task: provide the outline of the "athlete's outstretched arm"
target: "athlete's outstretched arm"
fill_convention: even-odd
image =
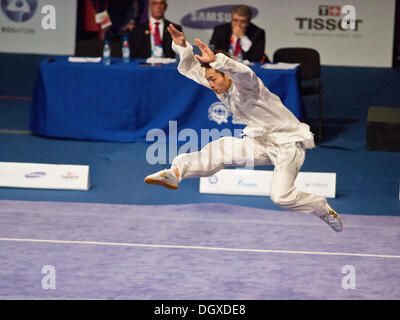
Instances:
[[[193,54],[193,47],[186,41],[183,33],[178,30],[171,24],[170,24],[167,29],[171,35],[173,41],[172,45],[172,49],[180,56],[180,61],[178,67],[178,71],[183,75],[187,77],[208,88],[210,88],[209,84],[205,77],[205,71],[198,60],[197,60]]]
[[[215,69],[228,75],[239,89],[252,90],[259,90],[259,80],[257,76],[253,70],[247,66],[232,59],[228,57],[221,53],[214,54],[214,53],[206,44],[202,42],[198,39],[196,39],[196,44],[200,49],[202,56],[195,55],[197,56],[195,57],[204,63],[209,63],[211,67]]]

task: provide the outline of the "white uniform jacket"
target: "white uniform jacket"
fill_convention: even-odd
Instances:
[[[269,91],[264,84],[249,67],[230,58],[221,53],[217,53],[215,62],[210,63],[211,67],[228,75],[232,79],[232,84],[226,92],[222,94],[217,94],[217,98],[226,105],[237,120],[247,125],[242,132],[246,135],[251,136],[265,144],[271,143],[277,145],[296,142],[302,143],[304,148],[309,149],[315,147],[313,134],[312,134],[308,125],[299,121],[283,104],[278,96]],[[172,48],[180,57],[180,62],[178,66],[178,71],[183,75],[206,87],[210,88],[208,81],[205,77],[205,68],[201,67],[200,62],[193,56],[193,47],[186,41],[186,47],[178,46],[173,42]]]

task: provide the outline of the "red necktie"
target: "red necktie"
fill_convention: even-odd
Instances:
[[[242,51],[240,44],[240,40],[238,37],[237,39],[234,51],[234,56],[237,57]]]
[[[155,22],[155,27],[154,40],[154,44],[157,45],[162,45],[162,43],[160,35],[159,26],[159,22]]]

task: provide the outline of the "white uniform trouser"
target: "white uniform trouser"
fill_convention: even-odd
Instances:
[[[241,139],[233,137],[223,137],[208,144],[198,152],[182,154],[178,155],[173,161],[172,168],[177,168],[179,172],[179,181],[186,178],[208,177],[214,174],[225,167],[234,166],[242,166],[273,165],[275,166],[270,187],[271,199],[274,203],[283,208],[295,211],[315,214],[319,216],[323,213],[327,202],[323,197],[298,191],[294,184],[298,173],[305,159],[305,150],[300,143],[289,143],[281,145],[265,144],[261,143],[250,137],[246,136]]]

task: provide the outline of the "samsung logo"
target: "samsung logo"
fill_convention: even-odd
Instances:
[[[220,24],[231,22],[232,12],[235,5],[225,5],[219,6],[210,7],[194,11],[188,14],[181,19],[181,24],[186,27],[197,29],[211,29]],[[250,7],[252,12],[252,18],[256,17],[258,15],[258,11],[255,7]]]
[[[44,172],[33,172],[26,174],[25,177],[28,178],[39,178],[44,176],[47,174]]]

